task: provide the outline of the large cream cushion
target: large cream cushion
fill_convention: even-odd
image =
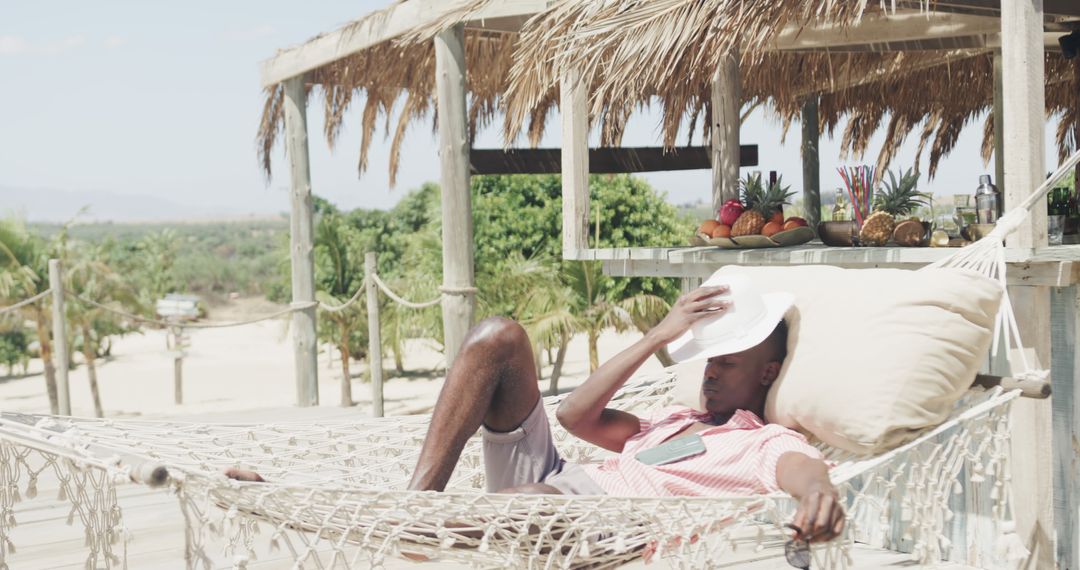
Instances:
[[[829,266],[760,267],[727,266],[721,272],[746,274],[764,291],[787,291],[795,294],[795,304],[786,317],[789,327],[788,356],[766,402],[765,419],[812,435],[833,446],[862,454],[880,453],[908,441],[924,429],[941,423],[971,384],[991,344],[994,319],[1003,293],[999,284],[972,271],[952,269],[901,270],[897,269],[845,269]],[[704,364],[681,364],[674,396],[677,402],[700,409],[699,390]]]

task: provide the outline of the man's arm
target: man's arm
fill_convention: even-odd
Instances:
[[[682,296],[662,322],[652,329],[640,340],[595,370],[583,384],[570,393],[557,410],[556,416],[562,426],[577,437],[611,451],[621,452],[626,441],[640,431],[640,420],[632,414],[606,407],[615,393],[652,354],[687,331],[693,322],[729,307],[729,301],[717,299],[716,296],[727,291],[727,286],[699,288]]]
[[[799,501],[795,517],[792,523],[798,530],[798,538],[814,542],[825,542],[833,539],[842,532],[845,522],[845,514],[836,489],[832,484],[828,476],[828,469],[823,460],[810,457],[802,453],[791,451],[780,456],[776,469],[777,482],[780,488]]]
[[[608,450],[621,452],[626,441],[640,431],[640,421],[638,417],[630,413],[605,407],[615,393],[626,381],[661,345],[647,333],[643,338],[595,370],[583,384],[571,392],[558,408],[556,416],[561,425],[578,438]]]

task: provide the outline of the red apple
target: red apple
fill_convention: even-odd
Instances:
[[[724,203],[719,213],[720,222],[725,225],[731,226],[745,210],[743,205],[738,199],[731,199]]]

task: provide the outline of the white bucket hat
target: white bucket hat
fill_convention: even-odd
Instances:
[[[747,350],[763,342],[772,332],[794,302],[794,295],[786,292],[763,293],[749,277],[739,274],[721,274],[717,272],[703,283],[702,287],[724,285],[729,286],[729,291],[719,297],[729,299],[732,304],[727,310],[714,317],[706,317],[694,323],[686,333],[668,345],[669,354],[678,362],[694,361]]]

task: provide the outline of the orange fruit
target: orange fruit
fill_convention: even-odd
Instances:
[[[783,225],[783,230],[786,231],[799,227],[807,227],[808,223],[804,219],[796,217],[792,217],[787,220]]]
[[[714,238],[722,237],[725,238],[729,238],[731,235],[731,226],[726,225],[722,224],[718,224],[714,229],[710,235]]]
[[[721,225],[717,220],[711,219],[710,220],[706,220],[699,226],[698,231],[699,233],[704,235],[711,236],[712,233],[717,226]]]
[[[782,226],[784,222],[784,217],[782,211],[778,210],[770,217],[768,221],[772,223],[776,223]]]
[[[771,236],[783,230],[783,226],[782,222],[770,221],[763,227],[761,234],[767,237]]]

